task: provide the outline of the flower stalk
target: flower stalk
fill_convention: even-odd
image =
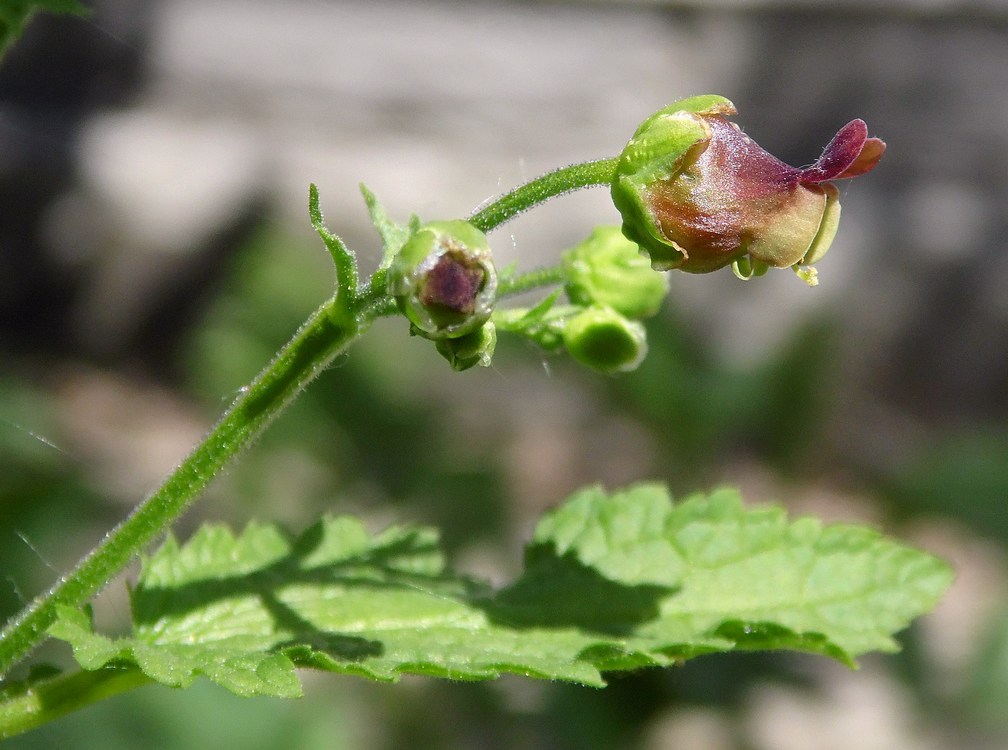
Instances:
[[[590,186],[610,186],[615,175],[617,158],[606,159],[575,164],[552,171],[518,187],[479,210],[469,217],[469,222],[482,232],[489,232],[519,214],[554,197]]]
[[[339,239],[325,228],[319,208],[317,189],[312,184],[309,199],[310,218],[333,257],[337,270],[337,294],[318,308],[258,376],[244,388],[209,433],[171,473],[162,485],[145,499],[68,573],[47,591],[35,599],[0,630],[0,676],[4,676],[44,639],[47,629],[55,621],[57,606],[81,607],[100,591],[138,552],[168,530],[223,467],[250,444],[275,419],[318,374],[360,337],[375,318],[390,313],[390,304],[381,301],[384,293],[372,283],[359,289],[355,259]]]

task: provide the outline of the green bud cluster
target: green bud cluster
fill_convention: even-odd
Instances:
[[[814,265],[826,253],[835,235],[840,215],[839,190],[832,182],[871,172],[885,151],[885,142],[870,136],[864,120],[853,119],[840,129],[815,162],[801,168],[788,165],[760,147],[729,119],[737,113],[731,101],[715,94],[681,99],[645,118],[617,157],[563,167],[532,180],[473,213],[468,220],[422,223],[414,216],[407,227],[392,223],[369,191],[363,190],[373,221],[385,244],[379,284],[367,287],[364,296],[387,293],[372,309],[392,312],[389,296],[409,321],[411,333],[434,341],[440,354],[457,370],[489,365],[499,331],[516,333],[547,351],[565,351],[580,363],[605,373],[629,372],[639,365],[648,349],[643,320],[657,313],[669,289],[668,270],[705,273],[728,267],[742,280],[762,276],[772,268],[790,268],[811,286],[818,282]],[[589,185],[607,185],[623,225],[596,228],[587,239],[563,254],[561,263],[520,274],[505,271],[499,281],[484,233],[549,198]],[[495,310],[498,299],[548,287],[554,290],[532,306]],[[352,299],[356,293],[349,282],[345,297]]]
[[[657,313],[668,291],[668,275],[654,271],[637,244],[626,239],[619,227],[603,226],[597,228],[581,243],[564,253],[559,273],[563,286],[532,308],[497,311],[494,316],[499,328],[525,337],[547,351],[565,351],[580,363],[598,371],[610,374],[635,370],[647,352],[646,332],[640,321]],[[566,294],[569,304],[559,303],[561,292]]]
[[[635,370],[646,354],[647,346],[645,329],[639,321],[657,313],[668,291],[668,276],[653,270],[648,259],[641,254],[639,246],[625,238],[619,227],[602,226],[596,228],[587,239],[563,255],[567,297],[581,309],[566,321],[563,330],[563,345],[575,360],[600,372],[613,373]]]
[[[641,254],[639,246],[624,237],[620,228],[613,226],[599,226],[581,243],[563,254],[563,263],[566,277],[565,290],[572,303],[582,305],[595,305],[606,306],[631,319],[646,319],[657,313],[669,289],[668,275],[654,272],[647,257]]]

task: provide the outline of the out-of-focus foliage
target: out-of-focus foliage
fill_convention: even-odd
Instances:
[[[967,524],[980,534],[994,538],[1003,544],[1008,543],[1008,429],[991,429],[967,432],[953,431],[921,441],[919,449],[902,464],[893,466],[885,482],[885,494],[890,498],[898,512],[911,515],[924,514],[944,515],[953,511],[957,522]]]
[[[78,0],[6,0],[0,7],[0,57],[9,46],[16,40],[33,13],[41,10],[59,13],[68,13],[82,15],[87,13],[87,8]]]

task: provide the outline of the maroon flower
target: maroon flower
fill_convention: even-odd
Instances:
[[[678,269],[695,273],[709,272],[730,264],[743,279],[765,272],[769,267],[809,267],[827,251],[835,234],[840,214],[839,193],[830,180],[854,177],[872,170],[884,151],[885,143],[867,135],[867,125],[860,119],[843,126],[813,165],[802,168],[790,167],[761,148],[725,117],[736,113],[733,104],[723,97],[708,95],[682,100],[652,115],[641,126],[621,154],[612,188],[613,201],[623,215],[623,233],[649,253],[653,267],[661,270]],[[802,276],[814,284],[814,271],[803,269]]]

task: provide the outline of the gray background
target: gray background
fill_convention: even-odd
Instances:
[[[157,3],[99,2],[90,20],[38,18],[0,68],[0,343],[10,376],[43,373],[63,421],[53,428],[1,414],[10,430],[53,436],[124,509],[154,483],[206,428],[215,410],[167,392],[159,378],[174,367],[172,342],[201,319],[208,297],[229,283],[234,249],[248,227],[264,221],[292,239],[291,259],[325,279],[328,261],[312,239],[305,212],[308,182],[318,183],[327,220],[370,267],[380,253],[356,186],[364,180],[395,217],[456,218],[522,181],[563,164],[615,154],[647,114],[686,94],[718,92],[735,101],[744,130],[773,153],[796,166],[813,161],[841,124],[860,116],[889,147],[875,172],[841,187],[844,213],[837,241],[819,266],[821,285],[812,291],[787,272],[742,284],[726,270],[707,276],[672,275],[671,306],[724,367],[747,368],[773,355],[806,320],[827,315],[837,329],[834,382],[839,384],[822,448],[842,469],[801,486],[788,485],[745,456],[726,454],[716,481],[740,483],[754,501],[779,498],[819,515],[884,521],[844,472],[883,473],[952,434],[993,434],[1003,446],[1008,411],[1008,6],[1000,2],[735,2],[705,3],[361,2],[165,0]],[[538,362],[500,362],[463,380],[450,376],[399,328],[377,327],[375,352],[402,356],[400,388],[420,400],[450,401],[464,430],[502,435],[517,511],[507,554],[470,552],[469,562],[491,578],[513,562],[531,516],[582,483],[631,481],[660,461],[641,429],[586,399],[584,381],[568,384]],[[805,667],[818,687],[814,694],[775,683],[749,693],[734,719],[702,707],[671,707],[642,730],[642,747],[873,748],[1003,747],[1003,733],[964,729],[916,703],[892,672],[871,660],[855,675],[833,665]],[[948,520],[898,531],[957,561],[958,585],[922,629],[934,680],[953,693],[976,654],[976,643],[1005,602],[1004,546]],[[618,220],[603,190],[566,196],[495,233],[497,259],[527,266],[549,261],[597,225]],[[539,710],[540,688],[505,680],[498,690],[514,715]],[[60,569],[80,552],[53,548],[41,551]],[[357,725],[348,736],[367,745],[369,731]],[[321,300],[306,291],[305,312]],[[277,515],[304,520],[287,506]],[[428,690],[421,680],[401,690]]]

